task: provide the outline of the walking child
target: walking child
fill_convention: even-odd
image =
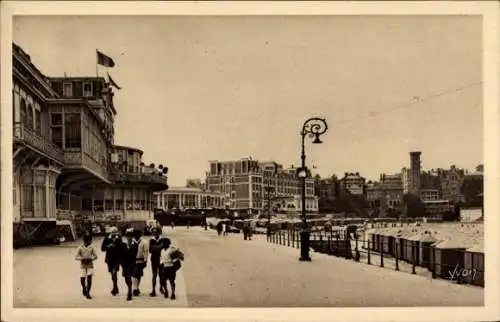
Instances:
[[[136,259],[138,251],[138,245],[135,241],[133,237],[134,230],[131,228],[126,230],[125,235],[126,240],[122,248],[121,256],[122,274],[125,280],[127,287],[127,299],[128,301],[132,300],[132,279],[136,263]]]
[[[175,288],[176,272],[180,269],[181,265],[181,261],[184,260],[184,254],[178,249],[172,246],[170,239],[164,237],[163,242],[163,248],[161,252],[160,264],[161,276],[161,284],[164,290],[164,297],[168,298],[169,295],[167,285],[167,280],[169,281],[171,288],[171,294],[170,299],[175,301]]]
[[[147,265],[147,260],[149,256],[149,247],[145,240],[142,239],[142,231],[138,229],[134,231],[134,240],[138,248],[136,258],[136,263],[134,268],[134,272],[132,281],[134,290],[133,291],[133,296],[140,296],[140,283],[143,275],[144,269]]]
[[[93,261],[97,259],[97,255],[94,248],[92,244],[92,237],[90,233],[86,233],[83,238],[83,245],[78,246],[77,253],[75,259],[81,263],[81,274],[80,281],[82,288],[82,292],[84,296],[88,299],[92,298],[90,294],[92,284],[93,266]]]
[[[156,227],[152,229],[153,237],[149,241],[149,253],[151,254],[150,258],[151,262],[152,274],[152,291],[149,296],[153,297],[156,296],[156,283],[157,279],[160,279],[160,292],[163,293],[164,291],[161,284],[161,276],[159,275],[160,259],[160,255],[163,248],[163,239],[160,235],[160,229]]]
[[[122,250],[123,243],[116,227],[112,227],[109,235],[105,237],[102,243],[101,247],[101,251],[106,252],[105,261],[108,267],[108,271],[111,275],[113,286],[111,293],[114,296],[119,293],[117,282],[118,277],[118,273],[120,266],[120,258]]]

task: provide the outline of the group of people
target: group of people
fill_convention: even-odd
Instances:
[[[156,297],[156,283],[159,278],[159,289],[166,299],[170,296],[167,287],[167,280],[171,285],[170,299],[175,300],[175,287],[176,273],[180,268],[185,256],[180,249],[174,248],[169,238],[161,237],[161,229],[154,227],[151,232],[153,236],[148,242],[143,238],[141,230],[130,228],[125,231],[124,237],[120,236],[117,228],[113,227],[103,241],[100,249],[106,253],[105,259],[113,284],[111,292],[113,296],[119,295],[118,282],[118,274],[120,267],[127,286],[127,300],[131,301],[133,296],[139,296],[141,292],[139,288],[142,277],[148,261],[148,256],[150,258],[152,273],[152,291],[149,296]],[[88,299],[92,298],[90,294],[92,285],[93,263],[97,258],[97,254],[92,244],[92,237],[91,233],[85,233],[83,240],[83,244],[78,248],[76,258],[80,263],[82,273],[80,279],[83,295]]]

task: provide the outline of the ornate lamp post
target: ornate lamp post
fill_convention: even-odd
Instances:
[[[266,193],[267,209],[267,235],[270,236],[271,228],[271,193],[274,192],[274,187],[270,186],[265,186],[264,189]]]
[[[301,210],[302,220],[302,230],[300,233],[300,246],[301,248],[299,261],[310,261],[309,248],[310,243],[309,238],[310,236],[307,223],[306,210],[306,178],[308,174],[308,170],[305,163],[306,156],[305,153],[305,137],[308,136],[315,139],[311,143],[318,144],[322,143],[319,137],[327,131],[328,127],[325,119],[313,117],[305,121],[301,133],[301,168],[298,169],[297,174],[301,178],[302,194]]]

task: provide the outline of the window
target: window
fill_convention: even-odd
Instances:
[[[64,116],[65,140],[65,148],[81,148],[81,122],[79,113],[66,113]]]
[[[51,139],[54,144],[61,148],[63,147],[62,115],[61,113],[53,113],[52,112],[50,121],[51,125]]]
[[[93,96],[92,85],[92,83],[90,82],[84,82],[83,85],[83,96],[85,97],[89,97]]]
[[[21,105],[20,109],[21,117],[21,123],[26,124],[27,124],[27,112],[26,103],[24,99],[21,99]]]
[[[113,200],[111,199],[106,199],[105,202],[105,208],[103,209],[108,210],[113,210]]]
[[[71,97],[73,96],[72,89],[72,83],[63,83],[63,96],[66,97]]]
[[[29,105],[28,105],[26,117],[26,121],[25,125],[29,128],[33,128],[33,109],[31,104]]]
[[[41,133],[41,114],[40,110],[35,109],[35,130],[39,133]]]

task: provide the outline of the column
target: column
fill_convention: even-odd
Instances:
[[[201,208],[201,201],[202,197],[201,194],[198,194],[197,197],[197,201],[196,208]]]
[[[30,169],[32,178],[31,185],[32,203],[32,217],[36,217],[36,208],[37,203],[36,188],[36,174],[33,168],[31,166]]]
[[[134,214],[135,210],[135,195],[136,189],[133,187],[131,187],[131,201],[132,211]]]
[[[49,172],[47,169],[45,172],[45,216],[46,218],[50,218],[50,209],[49,205],[51,204],[50,201],[50,181]]]
[[[110,189],[112,189],[112,193],[113,207],[112,205],[113,209],[112,211],[114,217],[115,216],[116,208],[116,188],[114,186]]]
[[[126,197],[126,186],[125,186],[121,188],[122,192],[122,215],[121,213],[122,220],[125,220],[127,218],[125,217],[127,204]]]
[[[92,217],[94,217],[94,203],[95,189],[95,185],[92,185],[92,189],[91,202],[91,206],[92,210],[91,211]]]
[[[176,196],[178,196],[178,208],[181,208],[182,204],[182,202],[181,193],[180,193]]]

